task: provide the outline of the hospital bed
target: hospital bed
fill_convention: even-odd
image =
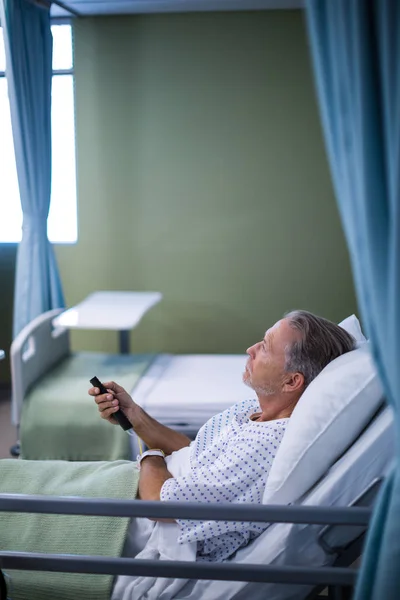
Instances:
[[[209,564],[192,562],[133,560],[128,543],[121,558],[32,555],[0,551],[0,567],[4,570],[15,568],[100,573],[119,575],[173,578],[176,583],[173,598],[177,600],[226,599],[310,600],[317,597],[323,586],[329,585],[331,598],[339,599],[343,591],[355,584],[356,570],[349,567],[362,550],[362,541],[370,515],[368,508],[373,504],[380,486],[390,469],[394,453],[394,428],[391,408],[383,405],[381,388],[367,347],[364,353],[361,345],[359,350],[336,359],[318,376],[302,396],[292,415],[288,427],[269,474],[262,505],[210,505],[111,501],[74,498],[52,498],[0,495],[0,510],[157,517],[262,521],[269,523],[268,529],[222,564]],[[111,600],[120,600],[117,581]],[[295,446],[300,440],[302,447]]]
[[[142,370],[136,381],[127,385],[135,400],[152,416],[164,424],[174,428],[193,438],[202,424],[215,414],[235,403],[249,398],[249,389],[241,382],[246,360],[245,355],[173,355],[165,353],[146,357],[148,366]],[[42,314],[25,327],[13,342],[10,353],[12,381],[12,423],[19,428],[24,404],[33,389],[37,395],[43,387],[48,395],[51,389],[56,402],[61,390],[70,390],[73,383],[80,386],[77,401],[77,419],[70,422],[60,421],[60,427],[69,426],[71,432],[78,424],[79,408],[85,409],[90,402],[87,393],[90,378],[96,375],[105,381],[108,376],[124,385],[124,380],[130,382],[129,369],[144,356],[81,352],[72,354],[68,328],[54,327],[53,320],[61,313],[59,308]],[[49,451],[46,456],[28,454],[25,458],[66,458],[58,455],[55,448],[51,446],[57,438],[57,431],[53,431],[49,444]],[[137,438],[130,437],[131,456],[136,457],[138,450]],[[43,438],[47,435],[43,422],[39,422],[37,434]],[[111,428],[107,427],[101,430],[101,436],[111,435]],[[99,423],[98,415],[94,413],[93,420],[98,428],[106,423]],[[122,432],[113,431],[112,436],[127,435]],[[49,382],[49,376],[56,372],[58,376]],[[71,356],[75,361],[71,372]]]
[[[368,508],[374,503],[378,489],[390,466],[394,453],[393,418],[390,408],[385,408],[376,415],[354,443],[310,490],[291,506],[272,505],[262,506],[212,506],[186,505],[184,516],[192,518],[217,518],[267,521],[271,524],[262,535],[221,565],[215,564],[133,560],[125,557],[118,559],[47,555],[31,555],[24,553],[0,552],[0,568],[6,572],[10,569],[47,570],[136,575],[140,574],[184,579],[183,586],[173,597],[177,600],[227,599],[310,600],[317,598],[324,587],[329,587],[330,597],[336,600],[347,597],[343,594],[353,586],[356,580],[356,570],[348,568],[361,552],[363,538],[370,515]],[[130,502],[98,500],[0,495],[0,510],[84,514],[103,514],[125,516],[182,517],[182,505],[164,503]],[[342,510],[337,507],[353,507]]]

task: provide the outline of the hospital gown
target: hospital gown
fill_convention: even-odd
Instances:
[[[268,474],[287,425],[288,419],[261,422],[249,420],[251,415],[260,411],[259,403],[255,400],[241,402],[210,419],[199,431],[190,449],[190,473],[177,478],[170,478],[163,484],[160,495],[161,501],[185,501],[211,503],[261,503]],[[224,560],[266,529],[267,524],[250,522],[177,520],[181,530],[178,543],[197,542],[198,553],[197,560],[216,561]]]

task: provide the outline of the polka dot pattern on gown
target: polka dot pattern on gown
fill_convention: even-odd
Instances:
[[[260,409],[257,399],[240,402],[209,420],[199,431],[191,447],[190,461],[191,469],[189,474],[181,477],[168,479],[162,486],[160,495],[161,501],[181,501],[211,503],[252,503],[261,504],[264,490],[270,468],[284,434],[289,419],[283,419],[263,422],[251,421],[249,417]],[[177,520],[181,530],[178,542],[197,542],[198,552],[198,560],[213,561],[221,561],[227,558],[265,530],[268,524],[248,522]]]

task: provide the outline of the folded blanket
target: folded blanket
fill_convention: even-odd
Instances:
[[[24,401],[23,406],[20,432],[21,448],[21,457],[25,459],[40,460],[46,459],[80,461],[130,459],[129,436],[119,427],[114,427],[100,418],[95,401],[87,395],[87,391],[90,386],[89,379],[96,375],[103,381],[114,380],[131,392],[154,358],[152,354],[134,355],[114,355],[91,352],[82,352],[72,355],[61,361],[48,373],[36,382]]]
[[[84,554],[115,557],[121,556],[128,526],[129,518],[64,515],[55,515],[0,512],[0,550],[71,554]],[[30,461],[6,459],[0,461],[0,493],[13,493],[129,499],[135,500],[138,486],[138,473],[135,463],[122,461],[105,462]],[[110,600],[113,576],[105,575],[20,571],[10,570],[12,600]]]

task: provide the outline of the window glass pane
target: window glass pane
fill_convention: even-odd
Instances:
[[[5,70],[5,52],[3,34],[3,30],[0,26],[0,72],[4,72]]]
[[[53,70],[62,69],[71,69],[73,65],[72,38],[72,31],[70,25],[54,25],[51,27],[53,38]]]
[[[53,158],[52,171],[52,192],[51,203],[48,221],[48,235],[51,242],[77,242],[76,174],[75,155],[75,135],[73,79],[72,75],[53,76],[52,93],[52,154]]]
[[[0,78],[0,129],[1,133],[0,140],[0,242],[13,242],[20,241],[21,237],[22,215],[14,154],[14,152],[8,96],[7,91],[7,83],[5,78]]]
[[[73,93],[73,76],[65,75],[53,76],[52,110],[52,192],[50,209],[48,221],[48,234],[50,242],[73,243],[77,241],[76,171],[75,164],[75,139]],[[22,214],[14,154],[9,104],[6,78],[0,78],[0,85],[0,242],[19,242],[21,238]]]

